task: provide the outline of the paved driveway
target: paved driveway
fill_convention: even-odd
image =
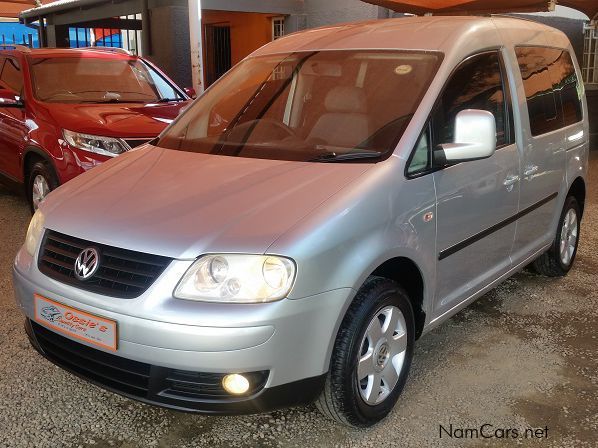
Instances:
[[[14,305],[10,274],[12,259],[23,239],[29,217],[27,207],[23,200],[0,187],[0,447],[61,447],[237,447],[273,446],[288,447],[385,447],[490,446],[597,447],[598,441],[598,159],[592,161],[593,181],[586,208],[581,244],[575,269],[564,279],[547,279],[525,272],[512,278],[443,325],[418,341],[411,378],[397,408],[385,422],[368,431],[351,431],[327,421],[311,407],[282,411],[264,415],[240,417],[208,417],[178,413],[137,403],[99,389],[53,366],[30,348],[22,329],[22,317]],[[465,439],[467,428],[478,428],[486,423],[485,432],[507,438]],[[513,433],[496,429],[518,429],[520,436],[526,428],[539,429],[539,440],[509,438]]]

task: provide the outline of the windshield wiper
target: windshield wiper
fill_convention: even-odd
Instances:
[[[381,157],[383,153],[376,151],[358,151],[354,152],[338,154],[333,153],[325,154],[319,156],[308,160],[308,162],[319,162],[326,163],[348,161],[354,160],[369,159],[376,159]]]
[[[185,99],[183,98],[162,98],[154,102],[158,103],[173,102],[178,102],[185,101]]]
[[[112,99],[100,100],[86,100],[80,101],[81,103],[96,104],[106,104],[125,103],[145,103],[144,101],[136,100],[124,100],[113,98]]]

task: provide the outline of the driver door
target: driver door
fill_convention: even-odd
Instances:
[[[0,107],[0,171],[14,180],[19,180],[21,177],[20,153],[27,131],[25,124],[25,107]],[[7,90],[19,96],[22,95],[24,81],[20,65],[14,58],[7,58],[0,62],[0,89]]]

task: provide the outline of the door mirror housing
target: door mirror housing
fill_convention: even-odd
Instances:
[[[197,96],[197,94],[194,88],[192,87],[185,87],[183,90],[190,98],[195,99]]]
[[[435,151],[435,160],[441,165],[452,164],[456,163],[483,159],[491,157],[495,153],[497,140],[496,133],[496,121],[494,116],[491,112],[483,110],[476,110],[468,109],[458,113],[455,120],[454,143],[441,144],[439,149]]]
[[[23,102],[20,96],[16,94],[10,90],[6,89],[0,89],[0,107],[22,107],[24,103]]]

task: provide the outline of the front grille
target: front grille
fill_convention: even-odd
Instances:
[[[125,394],[142,397],[148,395],[150,384],[151,365],[123,358],[88,347],[59,335],[36,323],[31,321],[33,333],[37,342],[45,354],[53,361],[76,373],[101,383],[107,387],[119,390]]]
[[[130,146],[128,147],[134,148],[142,145],[152,140],[152,138],[125,138],[124,141]]]
[[[95,243],[49,230],[45,233],[39,255],[38,266],[42,273],[61,282],[89,291],[117,298],[136,298],[148,289],[173,259],[165,257],[128,250]],[[89,279],[82,281],[75,276],[74,269],[75,260],[82,250],[92,247],[97,249],[100,255],[99,267],[96,273]]]
[[[131,397],[161,405],[191,409],[201,408],[201,404],[206,402],[238,400],[237,396],[232,398],[221,386],[224,373],[216,373],[196,372],[166,368],[132,360],[91,348],[60,335],[32,321],[29,321],[34,338],[45,356],[56,364],[97,384]],[[251,388],[243,397],[253,396],[264,388],[268,375],[268,370],[243,374],[250,380]]]

